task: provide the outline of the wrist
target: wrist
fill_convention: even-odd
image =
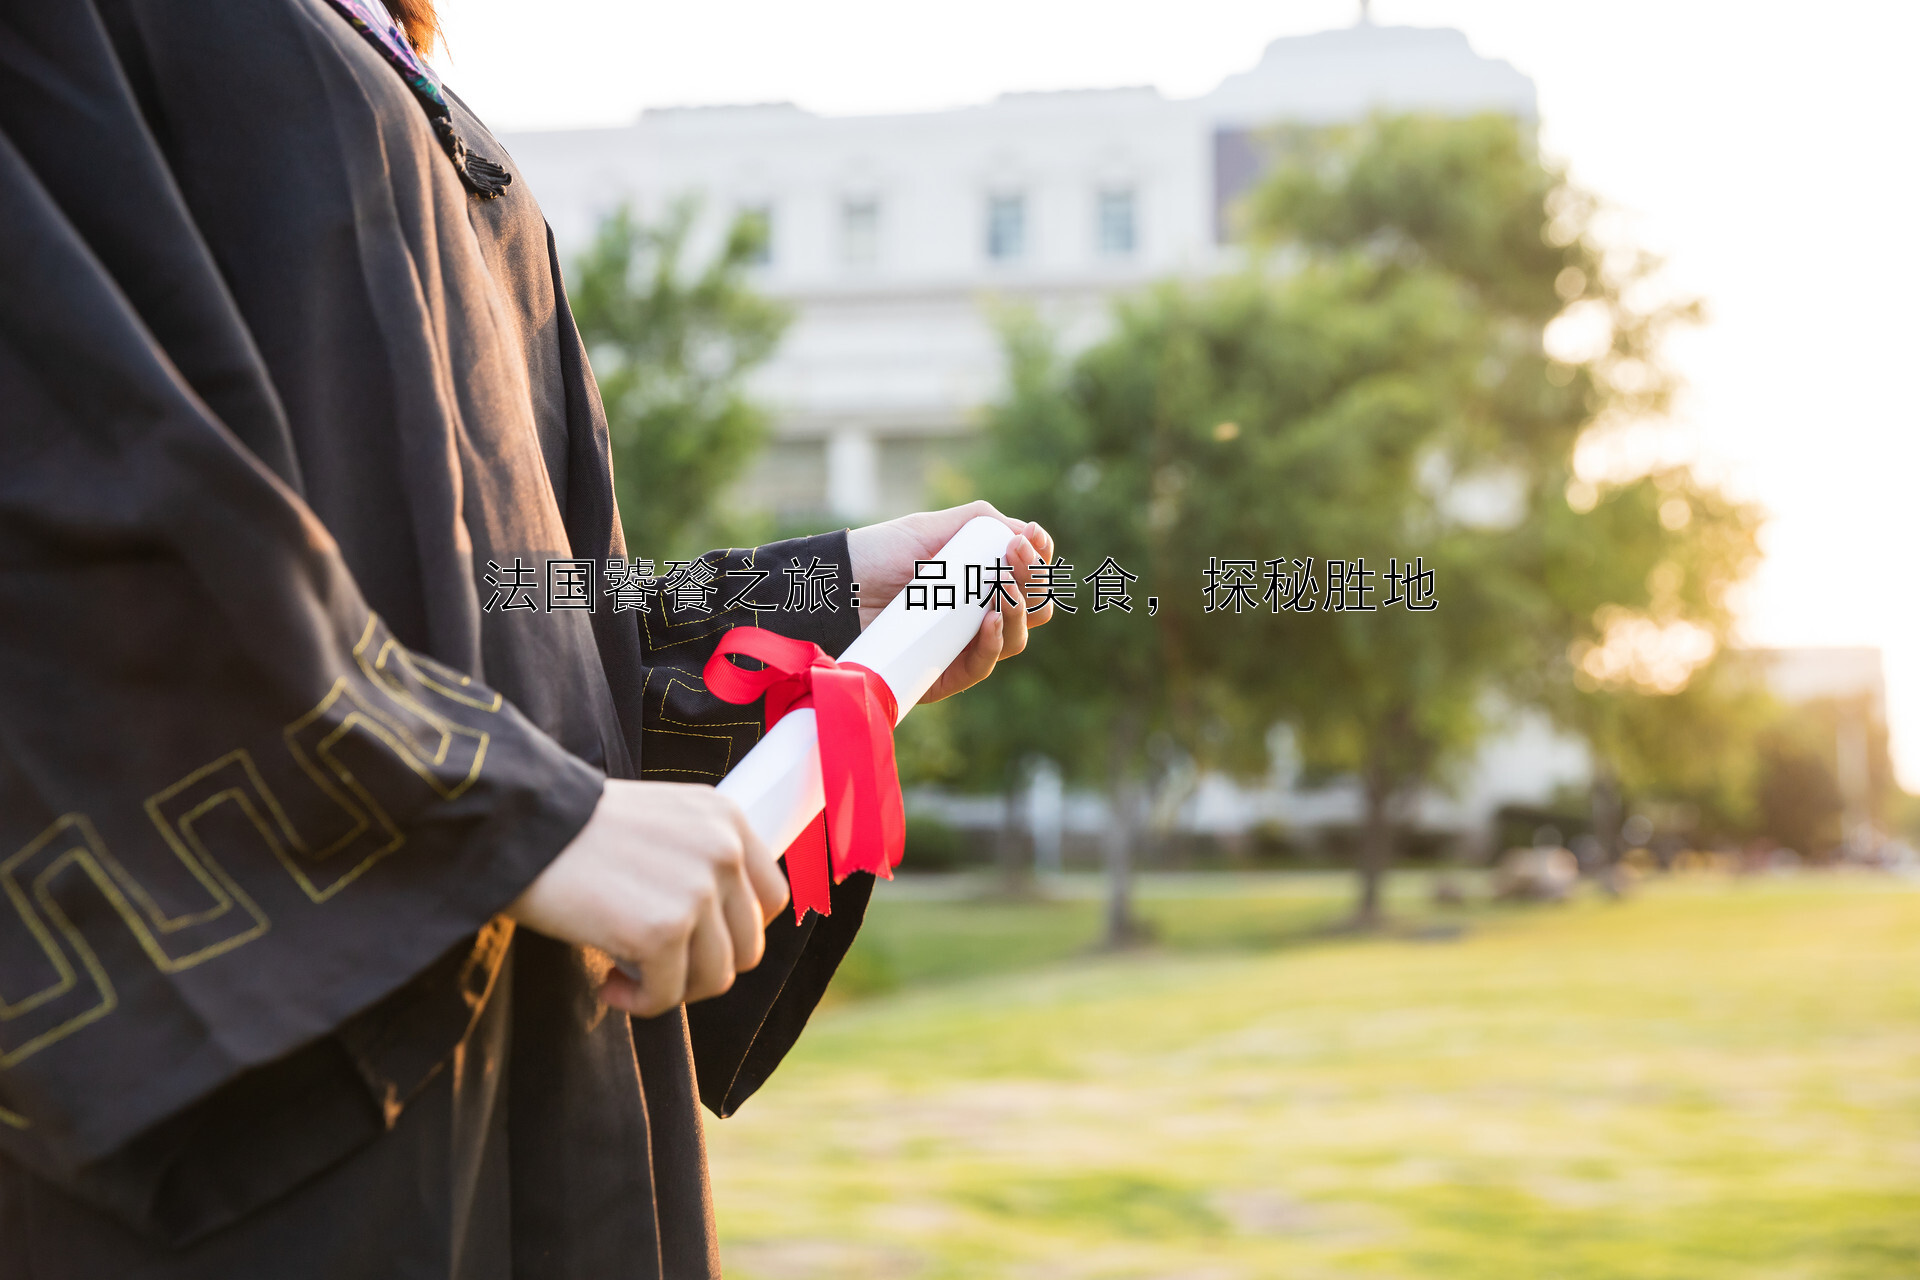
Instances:
[[[881,566],[884,555],[885,527],[879,523],[846,530],[846,541],[850,575],[852,583],[877,585],[882,577]],[[863,606],[863,615],[867,612]]]

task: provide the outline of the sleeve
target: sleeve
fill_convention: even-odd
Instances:
[[[641,769],[643,777],[715,782],[755,744],[763,729],[763,708],[723,703],[707,692],[699,676],[721,633],[735,625],[757,625],[818,644],[836,657],[860,634],[845,530],[744,551],[716,552],[705,558],[722,573],[752,584],[746,599],[763,606],[758,612],[738,605],[714,618],[675,624],[664,602],[640,617],[646,663]],[[833,914],[797,922],[785,911],[767,925],[767,951],[760,965],[742,975],[727,994],[688,1006],[687,1017],[701,1101],[718,1116],[729,1116],[764,1082],[795,1043],[858,932],[872,888],[872,876],[862,873],[833,888]],[[809,579],[837,584],[838,590],[825,600],[797,599],[787,609],[789,585]]]
[[[763,730],[763,707],[725,704],[706,690],[701,674],[722,633],[738,625],[757,625],[815,643],[836,657],[859,635],[858,588],[853,579],[846,529],[754,548],[713,551],[699,558],[719,586],[717,610],[676,612],[668,599],[654,599],[644,611],[599,610],[592,619],[617,704],[640,709],[628,728],[628,749],[643,779],[716,783],[756,743]],[[688,1006],[686,1016],[699,1097],[717,1115],[728,1116],[766,1079],[795,1043],[860,927],[873,880],[864,872],[833,888],[833,916],[797,923],[785,912],[768,924],[766,956],[724,995]],[[564,288],[561,265],[549,230],[547,248],[561,337],[562,374],[570,390],[567,522],[573,545],[600,557],[627,555],[615,501],[606,420]]]
[[[713,551],[700,558],[721,585],[712,613],[675,609],[667,591],[637,615],[641,635],[643,728],[640,757],[640,776],[664,780],[718,782],[758,740],[764,728],[764,707],[726,703],[707,692],[702,673],[722,634],[736,626],[758,626],[814,643],[836,658],[860,633],[845,530],[779,542],[749,550]],[[789,605],[788,586],[797,582],[801,588]]]
[[[381,1037],[379,1009],[435,996],[407,985],[442,969],[443,1007],[469,1008],[490,970],[487,924],[586,822],[604,781],[480,683],[406,650],[368,609],[331,539],[253,436],[243,440],[221,416],[271,408],[246,344],[216,324],[221,288],[112,69],[92,6],[53,0],[0,15],[0,1150],[38,1174],[97,1199],[88,1171],[140,1157],[141,1143],[250,1072],[264,1096],[289,1097],[350,1071],[368,1088],[375,1118],[418,1080],[423,1066]],[[76,170],[113,175],[112,206],[75,199]]]
[[[740,977],[726,995],[688,1006],[687,1015],[701,1102],[717,1116],[729,1117],[767,1080],[798,1039],[861,927],[873,886],[873,876],[863,872],[832,888],[832,915],[824,918],[810,913],[805,923],[795,923],[791,912],[782,912],[767,928],[767,951],[760,965]]]

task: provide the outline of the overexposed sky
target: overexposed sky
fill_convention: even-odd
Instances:
[[[1512,62],[1538,85],[1545,142],[1583,184],[1620,208],[1635,241],[1666,256],[1673,285],[1707,300],[1711,321],[1670,348],[1690,387],[1675,416],[1680,436],[1703,468],[1768,509],[1767,562],[1744,596],[1743,639],[1754,644],[1876,644],[1886,656],[1897,768],[1907,789],[1920,791],[1920,578],[1911,531],[1920,476],[1920,256],[1912,234],[1920,221],[1920,74],[1920,5],[1904,0],[1801,4],[1674,0],[1375,0],[1376,22],[1463,29],[1478,52]],[[964,0],[441,0],[450,41],[441,61],[453,86],[498,130],[627,122],[645,106],[785,100],[831,114],[935,109],[981,101],[1003,91],[1150,84],[1172,97],[1196,95],[1254,62],[1268,39],[1352,23],[1358,5],[1340,0]]]

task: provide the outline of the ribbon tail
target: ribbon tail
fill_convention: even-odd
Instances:
[[[723,701],[742,705],[764,696],[765,721],[769,730],[791,710],[811,706],[815,711],[825,810],[786,851],[788,877],[797,920],[811,910],[830,915],[830,887],[860,869],[889,879],[904,850],[904,817],[892,732],[898,718],[895,697],[880,674],[858,664],[837,664],[816,645],[753,627],[735,627],[723,635],[702,671],[709,692]],[[765,666],[748,670],[729,661],[733,655],[756,659]]]
[[[899,785],[893,733],[895,719],[893,698],[879,675],[863,669],[862,693],[864,748],[855,767],[862,839],[867,842],[873,872],[887,879],[902,860],[904,848],[904,822],[903,799]]]
[[[826,817],[824,811],[789,845],[784,857],[796,923],[804,923],[806,912],[812,910],[823,916],[831,916],[831,892]]]
[[[863,741],[854,764],[852,782],[855,800],[854,820],[858,828],[863,866],[879,877],[890,879],[898,859],[894,845],[889,843],[887,820],[890,789],[897,801],[897,782],[891,788],[887,785],[895,776],[892,755],[891,722],[877,706],[863,677],[860,695],[862,712],[858,731]]]
[[[873,730],[876,786],[878,791],[877,814],[881,844],[885,852],[885,864],[889,877],[893,868],[899,866],[904,854],[904,822],[903,799],[899,784],[891,721],[884,726],[874,725]]]
[[[868,729],[865,721],[864,680],[854,671],[816,669],[813,674],[813,695],[818,730],[829,847],[835,882],[842,881],[855,870],[876,870],[863,829],[860,778],[862,762],[857,757],[863,750]]]

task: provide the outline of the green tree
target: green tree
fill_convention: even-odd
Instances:
[[[1743,655],[1723,652],[1691,674],[1680,687],[1628,680],[1602,685],[1575,666],[1575,686],[1559,710],[1559,719],[1583,734],[1593,755],[1592,822],[1594,833],[1610,856],[1621,852],[1621,826],[1628,811],[1653,805],[1693,814],[1691,838],[1727,838],[1751,834],[1766,823],[1759,799],[1768,779],[1763,745],[1784,714]]]
[[[1114,607],[1097,612],[1085,586],[1071,602],[1077,612],[1055,621],[1020,660],[1002,666],[991,681],[963,697],[920,709],[901,726],[901,764],[918,778],[1009,795],[1027,758],[1044,754],[1060,762],[1068,782],[1102,788],[1114,803],[1105,848],[1112,884],[1107,932],[1110,944],[1125,945],[1143,934],[1131,908],[1129,867],[1148,806],[1149,743],[1186,738],[1176,691],[1190,686],[1186,671],[1165,648],[1163,628],[1147,619],[1146,592],[1135,582],[1130,614]],[[1003,316],[1008,352],[1008,391],[987,417],[973,489],[1073,540],[1063,555],[1077,560],[1081,548],[1096,549],[1138,575],[1159,535],[1143,523],[1133,497],[1143,490],[1148,463],[1110,433],[1068,390],[1069,375],[1044,327],[1024,311]],[[1077,564],[1076,579],[1098,568],[1089,562]],[[1063,645],[1044,643],[1060,634]]]
[[[1673,326],[1698,318],[1697,303],[1660,299],[1657,259],[1597,235],[1598,203],[1539,157],[1531,131],[1504,116],[1459,120],[1403,115],[1332,130],[1300,131],[1280,140],[1290,157],[1253,201],[1255,232],[1319,260],[1360,257],[1392,279],[1439,273],[1460,288],[1475,336],[1471,383],[1455,382],[1449,407],[1434,406],[1457,424],[1431,433],[1441,475],[1500,477],[1522,499],[1506,526],[1474,531],[1456,568],[1493,586],[1499,630],[1522,643],[1481,651],[1446,628],[1429,635],[1452,660],[1442,684],[1477,675],[1479,698],[1546,706],[1595,748],[1595,817],[1618,831],[1618,774],[1650,760],[1649,726],[1721,748],[1712,754],[1723,803],[1747,778],[1732,729],[1747,718],[1739,696],[1712,686],[1677,704],[1666,702],[1687,687],[1691,667],[1725,641],[1728,592],[1757,559],[1757,515],[1679,467],[1605,487],[1574,474],[1572,452],[1584,434],[1664,414],[1677,383],[1660,358],[1661,339]],[[1441,716],[1456,732],[1400,734],[1394,723],[1426,723],[1427,698],[1403,681],[1389,680],[1388,715],[1362,726],[1341,706],[1306,720],[1373,744],[1359,754],[1382,759],[1388,796],[1405,796],[1430,776],[1422,766],[1471,745],[1471,717]],[[1371,799],[1362,848],[1363,920],[1378,913],[1374,875],[1391,851],[1371,778],[1379,766],[1361,762]],[[1644,730],[1630,753],[1625,724]]]
[[[1003,508],[1036,513],[1084,576],[1105,555],[1140,575],[1139,594],[1159,597],[1157,613],[1068,617],[955,727],[975,760],[1010,750],[1048,750],[1085,781],[1101,773],[1123,816],[1161,741],[1199,765],[1247,775],[1261,770],[1269,727],[1290,721],[1309,765],[1355,774],[1365,798],[1357,921],[1372,926],[1406,801],[1465,757],[1505,707],[1574,705],[1574,653],[1606,644],[1616,615],[1718,632],[1726,587],[1750,559],[1753,515],[1687,476],[1649,477],[1585,493],[1571,465],[1580,435],[1617,415],[1658,413],[1672,385],[1656,361],[1658,336],[1691,309],[1642,301],[1656,263],[1602,248],[1593,235],[1594,205],[1537,156],[1529,129],[1504,116],[1398,117],[1278,136],[1285,161],[1247,209],[1256,247],[1246,272],[1202,283],[1163,285],[1117,307],[1109,337],[1067,363],[1028,324],[1011,330],[1009,392],[990,414],[979,482]],[[1317,577],[1312,611],[1272,608],[1298,562]],[[1224,561],[1257,561],[1250,588],[1221,591]],[[1374,576],[1365,596],[1328,573],[1362,560]],[[1597,332],[1581,352],[1549,339],[1550,324]],[[1430,571],[1435,609],[1406,608]],[[1689,517],[1673,516],[1677,482]]]
[[[574,270],[570,294],[575,317],[592,359],[608,420],[616,485],[627,544],[637,555],[664,556],[700,550],[717,532],[716,499],[741,472],[766,439],[766,413],[746,395],[745,378],[773,352],[790,318],[787,308],[754,292],[746,276],[767,243],[765,219],[745,214],[732,223],[717,251],[696,267],[688,264],[698,208],[691,200],[674,206],[657,225],[642,224],[625,206],[608,217]]]

